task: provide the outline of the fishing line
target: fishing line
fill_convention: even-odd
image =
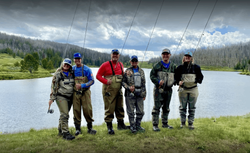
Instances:
[[[202,32],[197,45],[194,52],[195,52],[200,42],[202,37],[204,34],[204,32],[206,28],[211,16],[218,1],[219,0],[216,0],[216,1],[211,12],[206,24],[203,30],[203,32]]]
[[[89,6],[87,20],[86,26],[85,30],[86,28],[85,33],[84,40],[83,49],[85,47],[85,43],[87,31],[88,29],[87,30],[88,26],[89,16],[90,12],[89,14],[91,5],[91,0],[90,1],[90,2]]]
[[[120,53],[120,57],[121,55],[121,54],[124,48],[126,42],[131,30],[131,28],[134,22],[134,20],[137,14],[139,7],[141,3],[141,0],[140,0],[138,5],[134,16],[132,21],[127,35],[123,45],[122,49]],[[117,64],[119,61],[118,59],[118,62],[116,64],[115,69],[117,65]]]
[[[123,50],[128,37],[130,33],[131,28],[133,24],[135,18],[137,14],[139,7],[141,3],[141,0],[140,0],[138,5],[134,16],[132,21],[127,35],[125,40],[120,54],[121,54]]]
[[[189,25],[196,10],[199,4],[200,0],[198,0],[197,4],[194,10],[188,23],[184,32],[178,45],[175,51],[176,52],[177,51],[184,36]]]
[[[144,53],[143,59],[141,63],[143,63],[143,62],[145,55],[146,52],[150,43],[151,39],[152,36],[156,25],[161,11],[162,9],[163,3],[164,5],[164,0],[163,0],[161,4],[161,6],[156,19],[153,29],[151,33],[151,35],[147,45],[146,49]],[[139,65],[140,65],[140,64],[139,63]]]
[[[75,10],[72,22],[70,28],[67,39],[66,46],[63,56],[63,60],[67,51],[68,43],[68,41],[71,30],[74,20],[76,13],[78,5],[80,0],[78,0]]]

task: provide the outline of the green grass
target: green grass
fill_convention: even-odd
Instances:
[[[195,130],[190,130],[187,128],[179,129],[180,122],[179,119],[175,119],[169,120],[169,124],[175,128],[171,130],[160,128],[161,132],[156,132],[152,131],[152,122],[143,122],[141,126],[147,129],[145,133],[132,134],[130,130],[116,131],[116,125],[113,124],[115,131],[115,135],[108,135],[106,126],[105,124],[92,127],[98,131],[96,135],[87,134],[87,127],[82,127],[83,134],[71,141],[67,141],[58,136],[57,135],[57,128],[38,130],[31,129],[30,132],[10,134],[0,134],[0,146],[1,152],[78,152],[136,152],[144,152],[148,153],[155,152],[203,152],[250,152],[250,114],[243,116],[233,116],[214,118],[199,118],[195,120]],[[69,132],[74,133],[75,131],[73,127],[71,127]]]
[[[250,72],[242,72],[239,74],[244,75],[250,75]]]
[[[51,73],[55,72],[55,69],[50,71],[44,69],[40,66],[39,65],[38,71],[34,71],[33,73],[29,73],[28,71],[24,72],[21,72],[20,69],[22,68],[18,67],[16,67],[15,68],[14,63],[17,62],[21,63],[20,62],[22,59],[19,57],[14,58],[11,56],[7,54],[0,54],[0,80],[11,80],[24,79],[41,78],[48,77],[52,76]]]

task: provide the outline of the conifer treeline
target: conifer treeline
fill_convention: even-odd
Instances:
[[[232,68],[236,69],[249,70],[250,66],[250,42],[246,42],[248,43],[240,43],[218,48],[210,47],[201,49],[197,49],[197,51],[192,51],[195,62],[196,63],[201,66],[206,66],[225,67]],[[182,63],[182,59],[184,55],[184,52],[183,52],[179,54],[173,54],[171,57],[171,61],[172,61],[178,65]],[[151,58],[148,63],[154,63],[161,60],[161,56],[156,58]]]
[[[35,52],[37,52],[39,56],[40,64],[41,66],[42,64],[42,60],[47,60],[47,62],[52,61],[53,65],[55,68],[59,67],[63,57],[66,48],[66,44],[59,43],[50,41],[38,40],[11,35],[8,35],[4,33],[0,33],[0,53],[6,53],[15,56],[19,56],[22,58],[24,58],[26,54],[31,54]],[[85,48],[80,47],[75,45],[68,44],[66,53],[64,58],[68,58],[73,59],[73,54],[77,52],[81,53],[84,56],[83,61],[84,64],[99,66],[104,62],[110,60],[110,54],[106,53],[102,53],[97,51]],[[125,65],[129,63],[130,57],[127,55],[121,55],[120,59],[119,60],[125,64]]]

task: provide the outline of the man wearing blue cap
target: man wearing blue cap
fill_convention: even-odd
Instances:
[[[169,125],[168,124],[168,116],[170,111],[169,107],[171,99],[172,93],[172,87],[175,82],[174,78],[174,74],[176,69],[176,65],[174,63],[170,62],[171,53],[169,49],[166,48],[162,50],[162,61],[156,63],[150,73],[150,77],[151,81],[155,84],[154,91],[154,106],[152,112],[152,116],[153,130],[156,131],[160,131],[159,126],[158,128],[159,120],[160,108],[162,108],[162,127],[172,129],[173,127]]]
[[[92,112],[91,95],[90,86],[94,84],[94,79],[93,74],[90,68],[87,66],[81,63],[82,57],[80,53],[75,53],[74,56],[74,61],[76,65],[75,64],[72,68],[75,76],[75,84],[73,98],[73,104],[74,122],[76,130],[75,136],[81,134],[81,106],[83,110],[83,114],[86,120],[87,124],[88,131],[86,131],[90,134],[96,134],[96,130],[92,129],[92,122],[94,121],[92,117]]]
[[[138,57],[135,55],[133,55],[130,61],[131,67],[127,68],[124,74],[122,84],[125,89],[125,97],[127,109],[127,113],[129,118],[130,125],[130,129],[132,133],[139,132],[143,132],[146,130],[145,129],[141,127],[141,121],[144,115],[144,101],[146,97],[146,88],[145,86],[146,82],[144,72],[138,65]],[[136,113],[136,117],[135,119],[135,115]]]
[[[187,107],[188,105],[188,114],[189,112],[188,119],[188,126],[190,130],[193,130],[194,128],[193,124],[195,116],[195,111],[196,107],[195,107],[198,96],[198,90],[197,83],[201,84],[203,79],[203,75],[201,71],[200,66],[196,64],[194,64],[194,60],[192,54],[193,53],[189,51],[184,54],[184,56],[182,60],[182,65],[178,66],[176,71],[175,76],[176,81],[179,86],[179,95],[180,107],[179,107],[181,122],[181,128],[185,127],[186,121],[186,117]]]

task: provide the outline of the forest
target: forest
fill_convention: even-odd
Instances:
[[[202,48],[198,48],[196,51],[192,50],[188,50],[193,53],[194,63],[195,63],[201,66],[205,66],[222,67],[234,68],[235,70],[250,71],[250,42],[246,42],[248,43],[244,43],[234,44],[229,46],[219,47],[215,48],[215,47]],[[178,54],[175,54],[171,55],[171,61],[172,61],[178,65],[182,64],[182,59],[184,55],[185,51],[182,52]],[[147,62],[150,63],[156,63],[156,62],[161,60],[161,56],[157,58],[152,58]]]
[[[59,67],[63,56],[64,52],[66,52],[65,57],[73,59],[73,54],[77,52],[81,53],[84,57],[82,63],[94,66],[100,66],[104,62],[110,60],[110,54],[106,53],[102,53],[97,51],[69,44],[65,44],[49,41],[41,40],[37,40],[11,35],[0,33],[0,53],[6,53],[13,56],[13,57],[18,56],[24,59],[29,53],[29,57],[26,57],[26,60],[33,60],[46,69],[51,69]],[[250,71],[250,42],[244,43],[234,44],[222,47],[216,47],[198,48],[196,51],[192,50],[188,50],[194,53],[193,54],[195,63],[201,66],[226,67],[230,68],[234,68],[235,70]],[[171,55],[171,61],[177,65],[181,64],[182,59],[185,51]],[[130,57],[127,55],[121,55],[120,60],[125,66],[129,64]],[[151,65],[161,60],[160,56],[156,58],[151,58],[147,63]],[[36,60],[32,59],[31,54]],[[17,65],[22,63],[16,63]]]
[[[80,47],[75,45],[58,43],[56,42],[41,40],[35,39],[37,40],[11,35],[9,35],[4,33],[0,33],[0,53],[6,53],[13,56],[13,57],[18,56],[19,56],[24,59],[28,54],[33,56],[43,68],[47,69],[51,69],[59,67],[62,61],[62,57],[67,57],[71,59],[73,59],[73,54],[77,52],[81,53],[83,56],[83,63],[89,65],[95,66],[99,66],[104,62],[110,60],[110,54],[106,53],[102,53],[97,51],[85,48]],[[129,63],[130,57],[127,55],[121,55],[120,59],[119,59],[124,65],[128,65]],[[63,55],[65,51],[66,55]],[[33,57],[29,57],[29,59],[31,58]]]

